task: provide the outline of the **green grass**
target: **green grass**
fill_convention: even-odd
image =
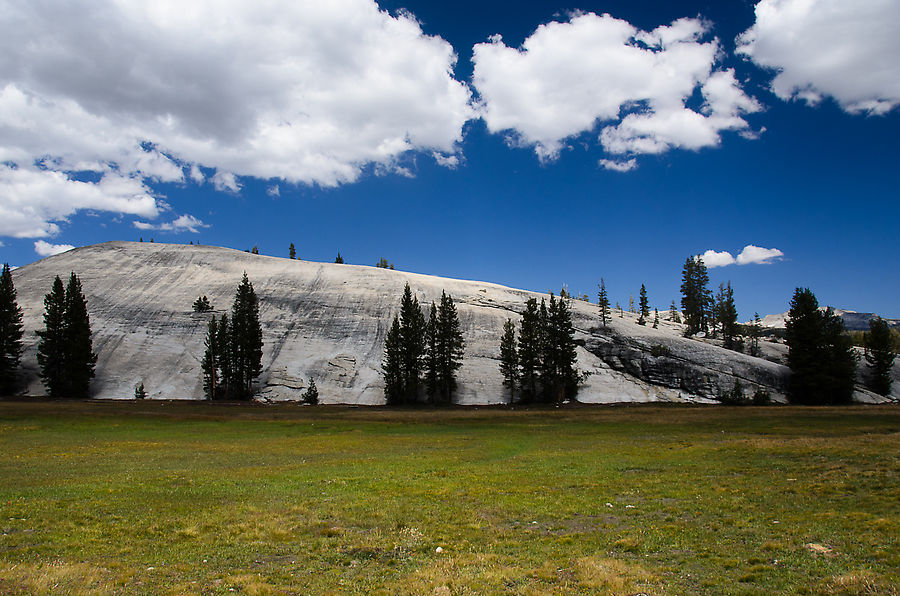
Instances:
[[[354,408],[164,403],[0,402],[0,593],[340,593],[479,594],[483,593],[812,594],[896,594],[900,579],[900,407],[799,408],[581,407],[545,410],[474,408],[424,411]]]

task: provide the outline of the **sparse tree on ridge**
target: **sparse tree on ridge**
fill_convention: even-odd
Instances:
[[[15,387],[16,372],[19,365],[23,349],[22,339],[23,335],[23,313],[17,302],[17,296],[9,266],[7,262],[3,267],[0,276],[0,395],[7,395],[12,393]]]
[[[379,260],[376,264],[377,269],[378,268],[382,268],[387,269],[389,268],[389,264],[387,260],[383,257],[379,259]]]
[[[880,395],[887,396],[891,393],[892,380],[891,371],[896,355],[892,349],[890,328],[887,322],[878,316],[869,321],[869,331],[865,335],[865,358],[872,370],[872,379],[870,387],[872,391]]]
[[[750,348],[750,356],[759,356],[760,354],[759,341],[761,333],[761,320],[757,311],[755,312],[753,321],[749,326]]]
[[[257,246],[255,244],[251,250],[251,254],[258,255],[259,255],[259,251]]]
[[[144,400],[147,396],[143,381],[141,382],[135,387],[134,399],[139,400]]]
[[[640,315],[638,321],[637,321],[639,325],[645,325],[647,317],[649,317],[649,307],[646,289],[644,284],[642,284],[639,295],[639,301]]]
[[[503,385],[510,391],[510,403],[514,401],[515,393],[518,386],[519,373],[518,366],[518,362],[517,345],[515,333],[515,325],[510,318],[504,324],[504,331],[501,337],[500,350],[500,367],[503,378]]]
[[[344,260],[341,255],[339,251],[335,259],[334,263],[339,264],[344,264]]]
[[[289,248],[289,259],[293,259],[292,260],[296,259],[296,251],[295,247],[293,243],[290,243]]]
[[[654,329],[658,328],[659,324],[659,316],[658,309],[654,308],[654,321],[652,327]]]
[[[598,301],[598,305],[600,309],[601,321],[604,328],[606,328],[609,315],[609,301],[607,292],[605,287],[605,283],[602,277],[599,286]]]
[[[680,323],[681,319],[677,309],[675,301],[673,300],[670,305],[669,320],[673,322]]]
[[[629,304],[628,311],[633,314],[636,314],[634,298],[633,299],[633,294],[629,294]]]

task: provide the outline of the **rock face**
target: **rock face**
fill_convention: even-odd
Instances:
[[[505,319],[517,321],[527,298],[541,295],[483,282],[457,280],[364,266],[307,262],[258,255],[217,247],[124,242],[111,242],[72,250],[14,270],[13,276],[26,328],[27,349],[23,357],[23,394],[44,395],[36,364],[36,330],[42,328],[43,300],[56,274],[65,279],[72,270],[79,275],[87,298],[98,361],[92,392],[96,398],[132,398],[136,384],[143,382],[149,398],[203,398],[200,364],[208,318],[230,310],[234,292],[245,270],[259,297],[264,346],[263,371],[258,380],[256,396],[268,400],[299,399],[311,378],[315,379],[323,403],[384,404],[381,365],[384,340],[407,282],[424,308],[446,291],[456,301],[466,345],[456,401],[467,405],[508,402],[499,370],[499,341]],[[681,326],[662,320],[659,330],[636,325],[634,314],[614,315],[606,328],[601,327],[597,306],[574,299],[570,302],[578,344],[578,368],[588,374],[577,398],[583,402],[710,401],[732,388],[738,378],[748,394],[762,386],[777,400],[783,400],[789,370],[782,365],[680,337]],[[194,313],[191,305],[199,295],[206,295],[214,307],[213,313]]]

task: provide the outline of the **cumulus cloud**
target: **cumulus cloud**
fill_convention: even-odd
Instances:
[[[276,198],[280,197],[280,189],[279,185],[275,184],[276,185],[269,186],[266,191],[267,195]]]
[[[782,251],[778,249],[768,249],[759,247],[752,245],[746,245],[736,259],[738,265],[753,264],[769,264],[785,256]]]
[[[199,228],[207,228],[211,226],[204,224],[200,219],[188,214],[180,216],[171,222],[166,222],[158,224],[152,224],[147,222],[137,221],[133,224],[135,228],[143,230],[154,230],[178,232],[187,232],[199,233]]]
[[[708,24],[698,19],[681,19],[648,32],[605,14],[574,14],[568,21],[543,24],[518,48],[507,47],[500,36],[475,46],[473,83],[480,96],[480,113],[491,132],[511,131],[511,142],[533,147],[540,159],[555,159],[570,138],[595,129],[598,123],[606,123],[599,140],[607,152],[616,155],[659,153],[675,148],[697,149],[719,145],[722,130],[746,130],[749,126],[742,115],[760,110],[758,103],[743,92],[732,71],[716,68],[720,47],[717,39],[708,40]],[[687,105],[698,89],[704,101],[695,109]],[[599,165],[613,168],[629,161],[606,160]]]
[[[36,253],[44,257],[59,254],[73,249],[74,245],[62,244],[50,244],[42,240],[34,242],[34,248]]]
[[[707,250],[701,256],[705,264],[708,268],[712,268],[728,266],[734,264],[742,265],[753,264],[770,264],[782,258],[785,254],[780,250],[775,248],[769,249],[760,247],[753,245],[746,245],[739,254],[735,258],[729,251],[723,251]]]
[[[631,171],[637,167],[637,163],[635,157],[624,161],[602,159],[598,160],[598,164],[602,167],[606,169],[621,172]]]
[[[212,181],[216,190],[221,191],[226,191],[234,193],[238,193],[242,187],[233,173],[219,171],[214,174]]]
[[[77,0],[70,2],[0,2],[0,161],[43,181],[49,171],[63,175],[60,183],[77,184],[76,171],[117,177],[140,186],[146,181],[201,183],[206,179],[200,167],[216,170],[213,182],[220,188],[237,191],[237,178],[246,176],[328,186],[353,182],[367,169],[394,171],[413,150],[450,159],[458,152],[464,123],[473,116],[469,87],[453,78],[456,55],[446,40],[424,34],[417,20],[406,12],[394,15],[381,11],[373,0],[350,0],[242,3],[119,0]],[[58,220],[0,195],[0,208],[14,218],[0,218],[0,234],[23,236],[51,235]],[[66,214],[85,207],[80,203],[67,205],[62,197],[56,210]],[[105,193],[112,206],[120,195]],[[19,196],[37,192],[22,188]]]
[[[863,2],[849,2],[845,0],[762,0],[755,7],[756,23],[738,38],[737,52],[746,56],[759,66],[772,69],[777,73],[772,82],[772,91],[782,99],[799,99],[814,104],[831,95],[847,112],[885,113],[900,104],[900,34],[900,4],[895,0],[867,0]]]

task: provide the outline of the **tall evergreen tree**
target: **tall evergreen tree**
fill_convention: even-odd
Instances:
[[[640,315],[638,321],[637,321],[639,325],[645,325],[647,317],[649,317],[649,307],[647,294],[646,289],[644,284],[642,284],[639,295],[639,301]]]
[[[737,326],[737,321],[738,315],[734,299],[733,289],[730,280],[722,291],[722,297],[719,306],[718,319],[721,329],[724,342],[724,347],[728,349],[732,349],[736,346],[735,339],[738,331]]]
[[[681,318],[678,312],[675,301],[673,300],[670,305],[669,320],[673,322],[679,323],[681,322]]]
[[[546,401],[560,403],[568,396],[572,396],[577,389],[578,375],[575,365],[577,360],[576,345],[574,339],[574,330],[567,302],[561,297],[557,302],[552,295],[545,328],[545,340],[543,389]]]
[[[463,337],[457,311],[451,296],[443,292],[442,293],[437,322],[437,340],[438,364],[437,368],[438,394],[441,403],[447,404],[452,402],[452,397],[457,387],[456,372],[462,365],[465,343]]]
[[[750,345],[750,356],[760,356],[759,340],[761,335],[761,320],[758,312],[755,312],[753,320],[749,327]]]
[[[602,277],[599,285],[598,304],[600,311],[602,324],[605,329],[607,326],[607,321],[609,317],[609,307],[610,305],[608,295],[605,287],[605,283]]]
[[[291,242],[289,246],[289,259],[296,259],[296,250],[294,244]]]
[[[0,395],[6,395],[12,393],[15,387],[16,372],[23,352],[22,337],[23,337],[22,310],[17,303],[17,296],[9,266],[7,262],[3,267],[0,276]]]
[[[399,319],[402,356],[402,375],[404,402],[408,404],[415,404],[418,400],[425,347],[425,340],[426,322],[417,298],[413,297],[408,283],[407,282],[401,302],[400,315]]]
[[[231,350],[231,326],[227,313],[223,313],[220,319],[215,337],[215,347],[213,351],[220,372],[218,385],[214,397],[226,399],[231,398],[232,392],[233,382]]]
[[[683,271],[681,290],[682,294],[681,302],[687,328],[686,335],[692,335],[701,331],[707,331],[710,317],[712,298],[708,287],[709,281],[707,269],[700,255],[690,257],[686,260]]]
[[[535,298],[529,298],[526,302],[526,306],[522,316],[519,337],[518,348],[519,382],[521,401],[526,404],[534,401],[538,398],[541,366],[542,340],[541,318]]]
[[[44,323],[44,330],[35,332],[40,337],[37,352],[37,360],[41,370],[40,375],[50,397],[61,397],[68,394],[65,359],[67,354],[65,326],[66,300],[65,291],[62,280],[57,275],[53,282],[50,293],[45,296],[44,300],[45,312],[43,317]]]
[[[382,368],[385,385],[385,397],[388,405],[401,405],[404,397],[402,339],[399,318],[395,316],[386,337]]]
[[[89,398],[89,388],[91,379],[95,376],[94,370],[97,360],[97,355],[93,353],[90,324],[86,301],[82,291],[81,283],[74,272],[72,272],[65,291],[66,301],[64,335],[66,343],[65,372],[67,379],[69,396],[77,398]]]
[[[238,399],[250,399],[252,395],[252,382],[262,371],[262,333],[259,317],[258,299],[245,271],[236,293],[232,309],[230,334],[231,380],[230,387]]]
[[[423,364],[425,373],[425,385],[429,400],[432,404],[436,399],[439,391],[439,385],[438,381],[441,356],[438,344],[439,340],[439,335],[438,310],[434,302],[432,302],[428,321],[426,325],[425,338],[425,351]]]
[[[818,308],[816,297],[808,288],[797,288],[792,299],[788,318],[786,322],[786,341],[788,345],[788,364],[792,372],[789,389],[791,401],[804,404],[824,404],[847,403],[852,397],[856,366],[856,357],[844,328],[843,321],[828,309],[823,314]]]
[[[896,355],[892,349],[890,328],[887,322],[878,316],[869,321],[869,332],[865,334],[865,357],[872,370],[872,379],[870,387],[875,393],[885,396],[890,394],[892,383],[891,371]]]
[[[207,399],[215,399],[217,391],[219,378],[219,364],[217,347],[218,333],[218,326],[215,315],[208,322],[208,328],[206,337],[204,342],[205,350],[203,358],[201,362],[201,367],[203,374],[203,386],[204,394]]]
[[[512,403],[514,400],[519,378],[517,345],[515,333],[515,325],[510,318],[504,324],[504,331],[501,337],[500,350],[500,368],[503,379],[503,385],[510,391],[510,402]]]

